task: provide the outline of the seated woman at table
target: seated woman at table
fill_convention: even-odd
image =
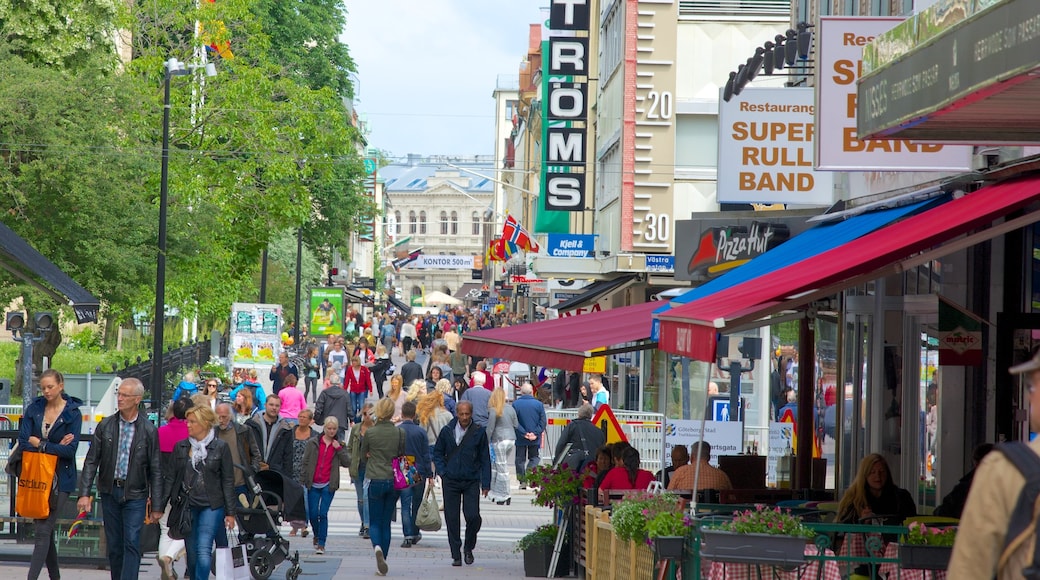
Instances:
[[[837,522],[842,523],[858,523],[864,519],[879,517],[885,525],[901,525],[906,518],[917,515],[915,504],[912,495],[907,490],[897,487],[892,479],[889,467],[883,456],[875,453],[866,456],[861,462],[854,480],[843,496],[838,507]]]
[[[623,453],[621,460],[623,466],[616,466],[609,471],[600,484],[600,492],[604,497],[604,503],[608,503],[607,493],[611,490],[646,490],[654,478],[652,473],[640,468],[640,454],[634,447],[629,447]]]

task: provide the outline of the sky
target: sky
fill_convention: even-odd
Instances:
[[[521,59],[526,55],[529,25],[545,20],[540,8],[549,6],[548,0],[344,0],[347,8],[347,27],[340,40],[346,43],[359,71],[355,79],[356,109],[369,124],[368,144],[401,158],[412,152],[424,155],[464,155],[494,153],[494,91],[499,75],[517,76]]]

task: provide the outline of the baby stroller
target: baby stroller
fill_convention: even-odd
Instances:
[[[258,580],[267,580],[282,562],[289,560],[292,564],[286,572],[286,580],[296,580],[302,572],[298,551],[290,551],[290,542],[279,533],[282,517],[297,518],[302,505],[302,486],[276,471],[269,470],[259,472],[253,475],[247,473],[248,484],[255,494],[248,506],[239,508],[236,513],[236,520],[242,533],[242,541],[249,555],[249,566],[252,577]]]

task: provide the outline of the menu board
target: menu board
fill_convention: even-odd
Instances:
[[[230,356],[233,366],[252,365],[274,365],[281,350],[280,331],[282,319],[282,305],[243,303],[234,303],[232,307],[230,333],[231,351]]]

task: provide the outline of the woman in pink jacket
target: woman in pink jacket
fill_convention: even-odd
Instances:
[[[282,388],[278,395],[281,397],[282,406],[279,413],[280,417],[296,423],[298,419],[299,412],[306,408],[306,402],[305,395],[297,388],[297,379],[292,375],[287,375]]]

